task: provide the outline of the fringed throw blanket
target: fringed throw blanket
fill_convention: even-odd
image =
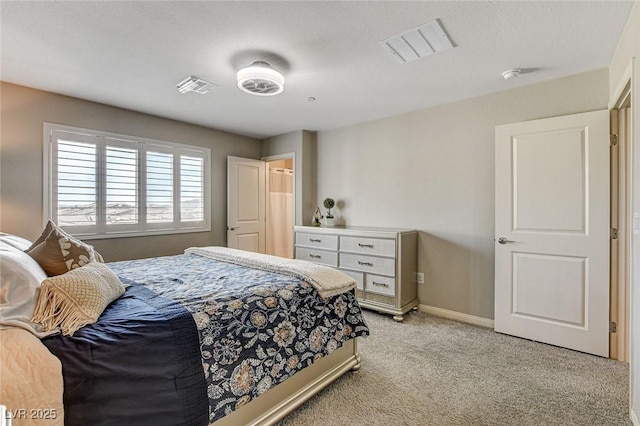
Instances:
[[[92,262],[79,268],[73,269],[63,274],[47,278],[42,283],[38,299],[32,320],[33,322],[42,324],[44,331],[51,331],[60,328],[64,335],[71,335],[82,327],[96,322],[107,306],[122,295],[126,290],[115,274],[103,263]]]
[[[356,285],[355,279],[333,268],[326,266],[302,260],[291,259],[223,247],[193,247],[185,250],[185,253],[191,253],[225,262],[298,278],[312,284],[323,298],[327,298],[353,289]]]

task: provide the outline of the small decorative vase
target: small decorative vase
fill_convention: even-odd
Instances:
[[[312,226],[320,226],[321,224],[321,220],[322,216],[319,208],[316,208],[316,209],[312,217]]]
[[[332,216],[331,218],[327,217],[325,218],[324,219],[324,225],[327,227],[333,227],[335,224],[335,220]]]

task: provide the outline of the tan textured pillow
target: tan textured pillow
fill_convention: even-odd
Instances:
[[[96,253],[93,247],[79,240],[68,234],[49,220],[42,234],[31,246],[26,252],[37,261],[49,276],[53,276],[62,274],[96,260],[102,261],[102,257]]]
[[[95,323],[106,307],[124,293],[125,288],[116,275],[104,264],[97,262],[91,262],[81,268],[74,269],[66,273],[45,279],[42,283],[32,321],[41,324],[47,332],[60,327],[64,335],[71,335],[80,328],[88,324]]]

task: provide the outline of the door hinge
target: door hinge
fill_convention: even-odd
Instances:
[[[617,145],[618,141],[618,136],[616,134],[612,134],[611,136],[610,134],[610,144],[613,146]]]
[[[611,239],[618,239],[618,229],[616,228],[611,228]]]
[[[609,327],[609,332],[612,333],[616,333],[617,331],[617,323],[612,321],[611,320]]]

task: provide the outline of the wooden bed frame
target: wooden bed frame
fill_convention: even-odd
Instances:
[[[360,369],[361,361],[358,351],[357,338],[349,340],[340,348],[329,355],[318,360],[312,365],[298,372],[284,382],[276,386],[246,405],[213,423],[212,426],[231,426],[242,425],[253,426],[274,424],[289,414],[313,396],[320,392],[338,378],[349,371],[356,371]]]

